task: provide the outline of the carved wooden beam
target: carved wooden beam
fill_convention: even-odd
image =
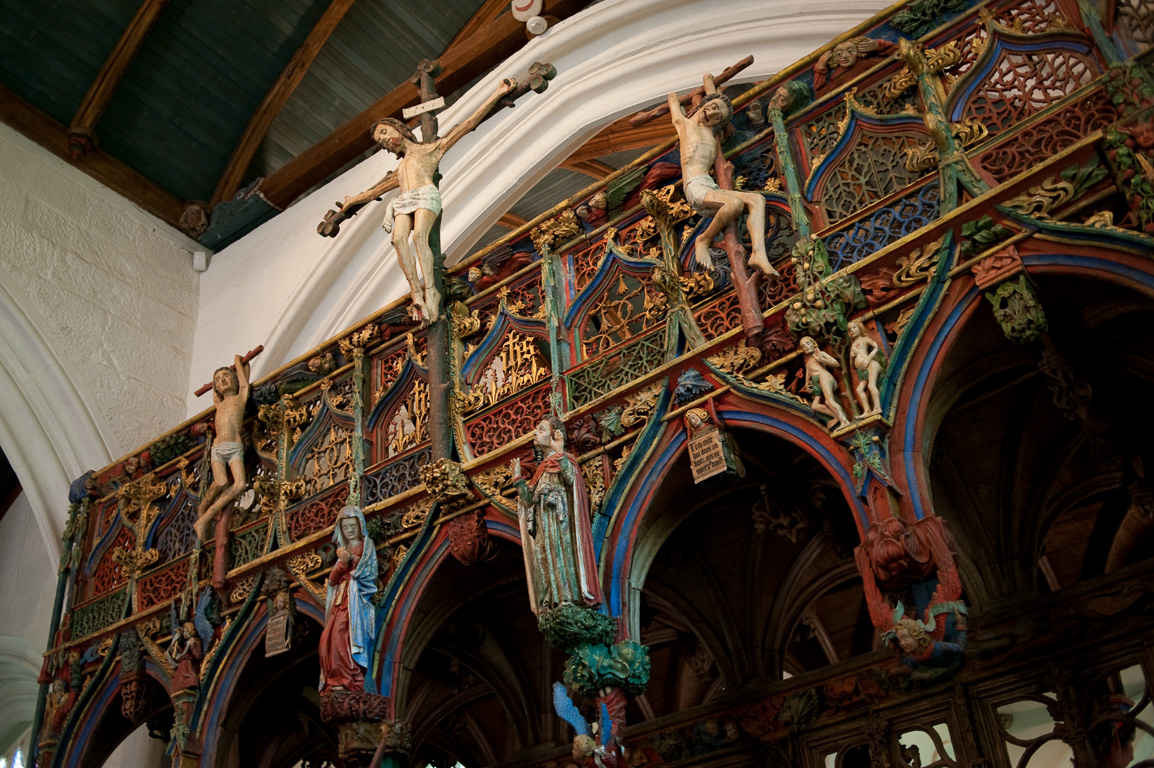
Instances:
[[[275,207],[282,210],[317,183],[373,146],[368,129],[375,120],[388,116],[400,117],[402,108],[416,103],[418,95],[416,87],[407,80],[341,126],[327,137],[268,176],[261,185],[261,194]],[[438,60],[444,70],[437,80],[438,90],[447,95],[471,82],[505,60],[528,42],[524,25],[508,14],[499,17],[486,28],[484,35],[475,35]],[[561,18],[572,15],[589,4],[589,0],[551,0],[547,5],[548,14]]]
[[[601,162],[594,160],[574,160],[570,158],[561,163],[560,167],[580,173],[598,180],[606,178],[616,170]]]
[[[175,196],[167,192],[120,161],[101,151],[94,151],[76,160],[73,165],[124,197],[171,225],[177,227],[184,204]],[[0,85],[0,119],[53,154],[65,160],[72,159],[65,127],[6,88]]]
[[[670,121],[659,120],[650,122],[636,128],[629,124],[629,118],[624,118],[610,124],[573,153],[566,161],[565,167],[571,167],[567,164],[577,164],[620,151],[654,147],[676,137],[676,132]]]
[[[497,222],[497,225],[511,229],[516,229],[528,223],[528,220],[508,212],[503,214]]]
[[[486,27],[503,13],[509,10],[509,0],[487,0],[470,18],[451,40],[445,48],[441,55],[443,57],[452,51],[456,46],[469,39]]]
[[[294,55],[253,114],[218,183],[211,202],[213,206],[224,200],[231,199],[242,184],[244,175],[273,122],[305,75],[318,54],[355,0],[333,0]]]
[[[144,0],[106,60],[96,78],[90,86],[68,129],[71,159],[76,160],[92,150],[94,145],[94,128],[116,90],[128,67],[144,42],[148,34],[169,0]]]

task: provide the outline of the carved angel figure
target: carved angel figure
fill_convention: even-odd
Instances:
[[[892,623],[890,607],[881,590],[898,591],[913,586],[915,596],[934,590],[928,600],[920,600],[927,622],[932,621],[933,611],[943,605],[960,604],[962,587],[953,554],[953,539],[943,519],[928,516],[911,526],[900,518],[890,518],[870,526],[865,535],[865,541],[855,549],[855,558],[862,577],[865,595],[875,626],[882,627]]]
[[[625,768],[622,746],[618,742],[618,733],[624,725],[625,697],[619,689],[606,690],[598,698],[599,718],[597,722],[587,723],[576,706],[569,697],[565,687],[561,682],[555,682],[553,686],[553,701],[556,714],[575,728],[572,757],[584,768]]]

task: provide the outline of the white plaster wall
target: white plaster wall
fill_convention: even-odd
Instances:
[[[4,574],[0,581],[0,754],[5,753],[16,739],[28,729],[33,719],[39,687],[36,682],[43,652],[47,644],[51,609],[55,593],[57,560],[45,550],[26,495],[21,494],[0,520],[0,561]]]
[[[550,61],[560,72],[544,95],[529,95],[514,108],[497,115],[452,149],[442,164],[444,207],[442,243],[450,264],[467,255],[470,247],[516,199],[604,125],[663,98],[667,92],[698,86],[704,71],[718,72],[749,53],[756,63],[741,75],[746,83],[766,78],[886,7],[885,0],[726,0],[604,0],[547,32],[501,66],[441,115],[441,126],[450,127],[479,106],[502,77],[522,75],[533,61]],[[267,349],[253,364],[254,377],[269,372],[401,295],[407,288],[387,238],[379,225],[384,203],[378,203],[345,225],[336,241],[318,236],[314,228],[334,202],[369,187],[396,165],[392,156],[382,152],[369,158],[213,257],[209,270],[201,278],[200,309],[192,362],[193,378],[207,380],[212,371],[239,353],[263,343]],[[208,403],[188,396],[188,414],[202,411]]]
[[[87,469],[98,468],[182,421],[200,286],[190,264],[195,243],[6,126],[0,124],[0,383],[10,395],[0,400],[0,444],[12,462],[41,524],[47,550],[53,551],[66,512],[67,483]]]

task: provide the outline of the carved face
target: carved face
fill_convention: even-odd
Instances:
[[[837,67],[846,68],[851,67],[856,64],[860,57],[857,45],[853,41],[848,41],[840,44],[834,48],[831,57],[834,63]]]
[[[896,633],[897,641],[903,653],[910,654],[914,653],[917,649],[918,643],[905,628],[899,628]]]
[[[396,154],[403,149],[406,139],[400,132],[393,127],[387,124],[381,124],[374,129],[372,135],[373,140],[386,149]]]
[[[343,517],[340,522],[341,531],[345,539],[351,544],[359,542],[361,539],[360,523],[355,517]]]
[[[213,387],[223,396],[237,394],[238,384],[236,374],[230,369],[222,369],[215,372],[213,378]]]
[[[717,126],[729,119],[730,115],[729,110],[724,101],[720,99],[711,99],[702,105],[702,123],[708,126]]]
[[[552,431],[551,426],[548,420],[543,420],[538,425],[534,433],[534,439],[536,444],[544,448],[550,447],[552,436]]]
[[[780,85],[775,91],[769,102],[769,107],[776,107],[784,113],[788,110],[791,100],[789,92],[785,85]]]
[[[801,351],[806,354],[811,354],[817,350],[817,343],[810,337],[803,337],[800,342]]]
[[[856,321],[851,321],[848,326],[848,331],[850,336],[855,339],[863,335],[863,329],[860,322]]]

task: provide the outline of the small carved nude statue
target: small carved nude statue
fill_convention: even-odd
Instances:
[[[879,346],[868,334],[860,320],[852,320],[848,326],[848,333],[853,340],[850,349],[851,362],[857,373],[858,379],[856,394],[862,406],[864,416],[880,414],[881,406],[878,381],[883,369]]]
[[[799,345],[804,356],[806,374],[814,394],[814,399],[811,406],[815,412],[825,414],[834,418],[841,427],[846,426],[850,423],[838,400],[836,380],[828,368],[840,368],[840,364],[835,358],[819,349],[817,343],[812,337],[806,336],[800,340]],[[833,425],[832,419],[828,426]]]
[[[757,192],[744,192],[720,188],[710,175],[718,154],[720,145],[716,134],[732,117],[732,103],[716,88],[711,74],[704,77],[705,98],[693,116],[687,116],[676,94],[669,94],[668,101],[672,122],[679,135],[685,198],[698,214],[713,217],[711,222],[695,240],[695,256],[697,264],[704,269],[713,269],[713,264],[709,251],[714,238],[744,210],[748,209],[747,227],[752,246],[749,264],[769,276],[778,276],[777,272],[769,262],[765,246],[765,199]]]
[[[198,507],[198,519],[194,526],[199,541],[203,543],[207,539],[209,526],[218,515],[245,490],[246,484],[242,430],[245,408],[250,394],[246,366],[241,357],[237,354],[234,367],[222,367],[213,373],[213,396],[215,407],[215,436],[211,454],[212,482]]]

